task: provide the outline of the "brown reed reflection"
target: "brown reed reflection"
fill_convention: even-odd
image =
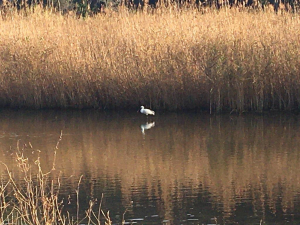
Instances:
[[[123,202],[116,211],[121,214],[125,207],[128,207],[128,216],[136,216],[135,210],[143,205],[147,199],[155,210],[151,210],[152,214],[157,213],[159,217],[169,220],[172,224],[180,217],[185,217],[188,212],[207,212],[200,200],[208,202],[213,212],[223,212],[217,215],[220,221],[235,220],[238,212],[243,215],[241,205],[246,205],[254,217],[265,220],[270,213],[277,217],[299,213],[300,167],[299,152],[300,141],[298,116],[248,116],[240,117],[199,115],[193,114],[178,114],[160,115],[155,118],[155,127],[147,131],[144,139],[139,126],[144,123],[144,118],[135,114],[107,115],[96,112],[46,112],[37,114],[27,113],[2,115],[0,126],[1,139],[0,152],[2,159],[14,172],[18,177],[18,170],[14,168],[13,154],[17,143],[26,147],[24,151],[33,161],[39,154],[43,168],[51,170],[56,151],[55,163],[57,174],[62,176],[62,189],[65,193],[75,191],[79,178],[83,174],[82,188],[85,192],[84,202],[88,198],[100,198],[103,192],[106,199],[114,197],[116,202],[112,203],[107,200],[107,205],[116,205],[118,201]],[[62,129],[63,137],[57,151],[55,147]],[[17,137],[11,138],[11,133],[17,133]],[[1,174],[4,175],[4,168],[0,166]]]

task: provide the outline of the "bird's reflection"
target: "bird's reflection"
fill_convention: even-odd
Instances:
[[[151,128],[155,126],[155,122],[148,123],[148,121],[146,124],[142,124],[141,127],[142,134],[145,135],[145,130],[151,129]]]

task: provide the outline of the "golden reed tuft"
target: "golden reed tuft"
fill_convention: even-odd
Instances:
[[[136,108],[140,105],[150,105],[155,109],[181,110],[192,109],[200,109],[215,112],[279,110],[300,110],[300,15],[287,13],[276,14],[272,11],[225,9],[219,11],[213,10],[203,13],[196,9],[159,8],[153,13],[141,12],[131,13],[124,9],[117,11],[107,10],[105,15],[78,19],[59,15],[55,13],[37,11],[26,16],[16,13],[7,14],[0,22],[0,106],[39,108],[86,108],[117,109]]]

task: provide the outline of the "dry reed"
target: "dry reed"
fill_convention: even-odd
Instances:
[[[89,208],[85,212],[85,216],[79,216],[79,189],[81,178],[78,183],[76,191],[77,203],[76,209],[77,211],[76,218],[68,211],[64,209],[65,204],[67,204],[60,195],[59,191],[61,185],[59,175],[56,180],[51,178],[55,172],[54,166],[51,171],[44,173],[42,169],[39,157],[33,164],[24,156],[23,151],[16,154],[16,159],[21,177],[15,178],[12,172],[11,172],[6,164],[2,163],[5,167],[8,175],[8,179],[2,179],[0,187],[0,224],[12,224],[19,225],[23,224],[32,225],[72,225],[84,223],[88,225],[99,225],[103,223],[106,225],[111,225],[111,222],[109,212],[104,213],[101,208],[102,199],[98,207],[98,211],[95,210],[96,201],[89,201]],[[100,218],[100,211],[103,218]]]
[[[300,105],[300,22],[299,15],[284,13],[278,15],[273,12],[249,11],[233,9],[227,9],[202,13],[195,9],[170,9],[157,9],[154,13],[143,12],[131,13],[123,9],[116,12],[107,9],[106,14],[84,19],[77,19],[71,16],[67,17],[48,12],[36,12],[26,16],[12,12],[5,15],[0,23],[0,106],[11,107],[50,108],[79,108],[126,109],[136,108],[141,104],[157,109],[181,110],[190,109],[201,109],[213,112],[231,111],[298,110]]]

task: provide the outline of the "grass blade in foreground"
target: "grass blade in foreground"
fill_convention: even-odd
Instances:
[[[3,181],[0,190],[0,223],[6,224],[49,225],[68,225],[79,224],[83,222],[87,224],[100,224],[100,214],[95,213],[93,208],[95,202],[90,201],[90,208],[86,210],[86,216],[80,219],[78,215],[76,220],[66,211],[64,209],[63,201],[59,199],[60,181],[58,176],[57,179],[50,179],[54,174],[55,168],[47,173],[43,173],[39,159],[36,160],[34,164],[30,164],[27,158],[24,157],[23,153],[16,153],[16,159],[22,175],[23,184],[17,184],[7,165],[3,164],[6,168],[8,175],[8,181]],[[99,212],[101,211],[104,217],[103,223],[110,225],[111,223],[108,211],[106,215],[99,207]],[[79,181],[77,192],[79,193]]]

